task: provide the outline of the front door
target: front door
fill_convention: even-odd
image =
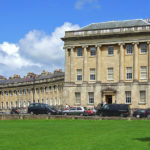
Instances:
[[[106,103],[108,104],[112,104],[112,95],[106,95]]]

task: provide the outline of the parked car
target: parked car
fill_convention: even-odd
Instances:
[[[145,109],[147,110],[147,118],[150,118],[150,108]]]
[[[54,115],[58,114],[57,110],[56,110],[50,106],[46,104],[42,103],[33,103],[29,105],[28,109],[28,113],[33,114],[47,114],[52,115],[50,114]]]
[[[68,109],[63,111],[62,114],[65,115],[78,115],[83,116],[85,111],[84,107],[72,107],[68,108]]]
[[[84,111],[84,115],[87,116],[92,116],[96,114],[96,110],[94,109],[87,109],[83,108],[86,109]]]
[[[19,108],[16,107],[11,109],[10,114],[20,114]]]
[[[104,116],[117,116],[126,117],[130,115],[130,112],[129,105],[125,104],[105,104],[105,105],[101,107],[101,108],[97,110],[97,115]]]
[[[148,116],[148,110],[149,110],[149,114],[150,116],[150,109],[138,109],[139,110],[134,111],[133,116],[137,118],[141,118],[146,117]]]

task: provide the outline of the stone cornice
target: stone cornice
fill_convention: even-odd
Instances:
[[[53,83],[53,82],[57,83],[57,81],[60,82],[60,81],[64,82],[64,76],[61,76],[63,77],[59,77],[50,79],[39,80],[28,82],[16,83],[0,84],[0,89],[5,88],[22,87],[25,86],[34,86],[42,84],[46,84]]]
[[[131,36],[143,35],[147,35],[148,34],[149,36],[150,32],[150,31],[137,31],[135,32],[122,32],[116,33],[98,34],[86,35],[78,36],[74,36],[66,37],[62,38],[63,41],[67,41],[70,40],[68,41],[76,40],[80,40],[95,39],[103,39],[109,37],[109,38],[116,37]]]

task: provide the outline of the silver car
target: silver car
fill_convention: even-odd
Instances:
[[[71,107],[66,110],[64,110],[62,114],[65,115],[78,115],[83,116],[85,111],[84,107]]]

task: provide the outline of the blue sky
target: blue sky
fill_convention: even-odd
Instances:
[[[100,22],[110,21],[115,20],[122,20],[148,18],[150,17],[150,0],[123,0],[125,1],[117,0],[0,0],[0,74],[6,76],[12,76],[16,73],[22,75],[20,76],[26,75],[27,72],[31,72],[40,73],[44,69],[48,71],[53,71],[54,69],[63,68],[64,66],[64,60],[63,43],[60,39],[60,37],[64,36],[64,31],[77,29],[91,23]]]

